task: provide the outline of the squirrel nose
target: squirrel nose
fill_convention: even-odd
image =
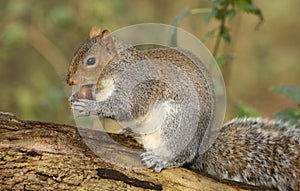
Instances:
[[[75,85],[76,83],[76,82],[73,78],[69,78],[67,81],[67,82],[71,87],[71,85]]]

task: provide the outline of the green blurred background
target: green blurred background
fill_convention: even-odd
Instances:
[[[70,95],[72,89],[67,86],[65,81],[68,64],[74,52],[78,47],[88,36],[91,26],[96,26],[102,28],[107,28],[113,31],[119,28],[138,23],[151,22],[171,24],[184,8],[207,8],[211,7],[211,2],[206,0],[188,0],[184,1],[174,0],[157,1],[153,0],[87,0],[83,1],[75,0],[62,1],[58,0],[45,1],[35,0],[0,0],[0,87],[1,91],[0,98],[0,111],[6,111],[11,112],[23,119],[58,122],[69,124],[73,123],[72,116],[67,99]],[[244,103],[254,107],[265,117],[272,117],[276,111],[289,107],[296,107],[296,103],[281,95],[270,91],[271,86],[280,84],[300,86],[300,35],[299,14],[300,1],[293,0],[283,1],[258,1],[254,3],[260,7],[265,17],[265,21],[258,31],[254,29],[259,20],[255,16],[244,14],[240,15],[230,22],[231,32],[233,42],[229,45],[222,45],[223,51],[230,51],[234,56],[234,60],[225,72],[228,101],[227,120],[235,115],[239,104]],[[213,22],[205,24],[202,13],[188,16],[178,25],[201,39],[209,31],[216,27],[217,23]],[[207,42],[208,49],[212,50],[214,41]]]

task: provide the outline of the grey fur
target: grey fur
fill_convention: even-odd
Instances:
[[[184,50],[168,48],[162,48],[146,50],[139,50],[117,40],[117,43],[113,42],[116,49],[115,54],[108,54],[111,58],[107,64],[100,67],[98,73],[87,73],[76,68],[78,74],[77,78],[81,80],[81,85],[92,83],[96,86],[94,93],[95,100],[78,100],[75,93],[72,99],[72,107],[83,115],[96,115],[114,119],[123,124],[142,140],[146,152],[140,156],[147,167],[154,167],[156,173],[165,168],[181,166],[187,164],[193,169],[213,175],[219,178],[239,181],[254,185],[276,188],[281,191],[300,190],[299,180],[300,172],[300,148],[299,127],[291,127],[287,124],[261,119],[234,119],[221,127],[220,133],[214,143],[204,154],[200,148],[205,132],[210,130],[215,106],[213,86],[210,76],[202,62],[189,52]],[[86,50],[81,46],[82,53],[74,56],[73,62],[79,61],[82,65],[90,53],[97,55],[105,47],[93,39],[94,44]]]

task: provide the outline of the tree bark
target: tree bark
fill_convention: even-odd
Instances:
[[[225,190],[232,191],[245,190],[234,185],[230,185],[224,184],[184,168],[180,168],[166,169],[159,173],[154,173],[152,169],[140,168],[133,169],[111,164],[92,152],[86,145],[90,142],[96,141],[101,143],[101,148],[120,149],[114,146],[113,140],[124,143],[122,144],[138,147],[138,144],[122,135],[112,135],[113,139],[107,140],[107,133],[81,129],[79,135],[78,128],[70,126],[45,122],[19,120],[13,114],[0,112],[0,190],[111,190],[115,191],[128,190],[202,190],[206,191]],[[116,153],[124,154],[123,160],[134,160],[135,156],[140,154],[138,148],[136,153],[127,154],[121,150]],[[101,154],[108,155],[106,152]],[[113,159],[118,156],[112,156]],[[83,140],[83,135],[86,143]]]

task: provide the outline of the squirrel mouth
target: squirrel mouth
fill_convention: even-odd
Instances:
[[[95,84],[84,84],[86,85],[82,85],[79,89],[80,90],[71,95],[71,98],[70,96],[69,101],[73,102],[79,99],[95,100],[94,91],[95,93]]]

